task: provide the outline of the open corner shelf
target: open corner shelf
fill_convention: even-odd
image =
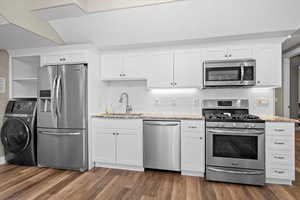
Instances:
[[[40,66],[40,56],[24,56],[20,57],[12,57],[11,74],[11,80],[12,78],[11,85],[11,94],[12,98],[36,98],[37,96],[37,79],[38,81],[37,75],[38,69]]]

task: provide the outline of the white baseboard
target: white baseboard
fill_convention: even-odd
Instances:
[[[274,184],[287,185],[292,185],[292,180],[283,179],[271,178],[267,178],[266,181],[266,183]]]
[[[126,165],[112,164],[102,163],[96,162],[94,165],[94,167],[100,167],[104,168],[119,169],[126,170],[135,171],[139,171],[143,172],[144,170],[144,168],[139,166],[132,166]]]
[[[6,157],[2,156],[0,158],[0,165],[7,163],[6,162],[5,158]]]
[[[181,175],[188,176],[203,177],[204,177],[204,172],[200,172],[192,171],[183,170],[182,172],[181,170]]]

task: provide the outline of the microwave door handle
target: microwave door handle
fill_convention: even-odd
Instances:
[[[244,69],[244,65],[242,62],[241,67],[241,83],[245,82],[244,81],[244,74],[245,76]]]

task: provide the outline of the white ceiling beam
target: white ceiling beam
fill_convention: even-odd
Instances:
[[[29,0],[24,1],[16,0],[1,0],[0,3],[0,15],[2,15],[8,22],[24,29],[40,36],[44,38],[52,41],[58,44],[64,44],[64,42],[58,34],[47,21],[41,19],[33,14],[30,10],[32,6],[33,1]]]
[[[183,1],[181,0],[46,0],[31,0],[35,3],[32,4],[31,10],[41,10],[43,9],[59,7],[74,4],[80,7],[83,11],[87,13],[96,12],[100,12],[113,10],[144,6],[171,2],[178,1]]]
[[[145,6],[171,2],[178,1],[180,0],[85,0],[86,2],[86,11],[89,12],[100,12],[114,10],[119,9],[123,9],[128,8]]]

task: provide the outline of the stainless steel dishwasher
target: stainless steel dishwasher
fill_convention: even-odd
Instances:
[[[144,121],[143,127],[144,135],[143,139],[144,143],[144,168],[159,169],[163,170],[180,171],[181,167],[180,166],[180,122],[174,121]]]

